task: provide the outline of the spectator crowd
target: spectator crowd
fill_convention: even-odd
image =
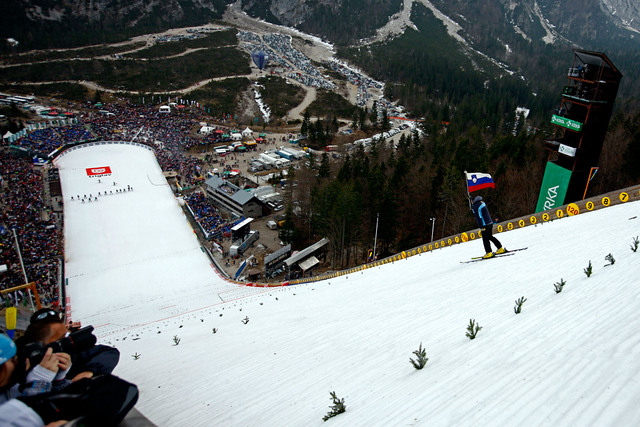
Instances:
[[[238,220],[232,221],[223,219],[219,210],[208,201],[205,195],[200,192],[195,192],[184,198],[195,220],[198,224],[205,235],[206,239],[221,239],[230,235],[231,229],[235,224],[244,220],[244,216]]]
[[[0,275],[0,288],[4,289],[25,284],[24,275],[25,273],[29,282],[35,282],[44,304],[55,306],[59,305],[58,280],[61,253],[61,240],[58,228],[54,222],[44,219],[48,210],[43,201],[43,181],[40,172],[34,168],[30,158],[10,158],[3,154],[0,158],[0,175],[2,179],[2,224],[0,230],[0,263],[5,264],[8,270]],[[26,302],[24,290],[6,294],[3,304],[11,306]],[[16,237],[18,242],[25,271],[23,275],[16,244]]]

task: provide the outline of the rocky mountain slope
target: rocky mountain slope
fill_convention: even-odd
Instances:
[[[49,44],[67,39],[69,34],[78,34],[98,30],[104,34],[130,32],[190,24],[200,24],[220,18],[229,4],[242,9],[248,15],[315,34],[337,43],[352,44],[359,39],[372,36],[390,20],[411,8],[413,3],[421,3],[461,27],[468,42],[488,45],[509,43],[509,39],[517,37],[528,42],[542,41],[547,44],[563,41],[586,47],[609,46],[622,42],[633,42],[640,34],[640,3],[632,0],[586,0],[579,2],[568,0],[538,0],[533,2],[522,0],[238,0],[152,0],[148,1],[96,0],[71,0],[64,2],[53,2],[46,0],[4,0],[1,5],[0,36],[13,38],[27,45]],[[53,29],[62,30],[47,33]]]
[[[43,0],[3,0],[0,5],[0,38],[14,38],[23,49],[62,47],[122,39],[124,37],[181,26],[196,25],[220,18],[224,12],[228,1],[223,0],[73,0],[62,2]]]

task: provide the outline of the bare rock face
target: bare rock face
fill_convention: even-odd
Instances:
[[[177,22],[185,17],[185,8],[189,6],[190,10],[221,14],[226,6],[225,1],[205,0],[193,0],[189,2],[180,2],[176,0],[133,0],[129,1],[117,0],[71,0],[63,2],[53,2],[45,0],[6,0],[12,3],[11,8],[13,14],[21,14],[29,21],[35,23],[47,21],[56,21],[61,22],[68,20],[91,22],[116,22],[122,26],[133,26],[142,19],[154,18],[167,22]]]
[[[629,28],[640,32],[640,3],[636,0],[602,0],[604,7],[615,17],[619,19],[622,25]]]
[[[326,6],[331,9],[335,10],[342,4],[344,0],[261,0],[246,0],[241,2],[244,10],[252,10],[259,6],[265,7],[267,5],[269,12],[280,21],[283,25],[290,26],[296,26],[303,22],[320,6]]]

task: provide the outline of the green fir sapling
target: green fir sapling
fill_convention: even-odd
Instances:
[[[634,237],[631,245],[631,249],[633,252],[637,252],[640,242],[640,241],[637,235],[636,237]]]
[[[561,281],[556,283],[554,283],[555,292],[558,293],[562,292],[564,285],[565,287],[566,282],[561,278]]]
[[[608,266],[613,265],[615,262],[615,260],[612,254],[610,252],[606,257],[605,255],[605,260],[609,262],[610,263],[605,266]]]
[[[475,339],[477,334],[482,328],[477,323],[476,324],[474,319],[470,319],[470,323],[467,327],[467,331],[466,336],[471,340]]]
[[[583,270],[587,277],[590,277],[592,273],[592,264],[590,260],[589,263],[588,267],[583,269]]]
[[[514,312],[517,314],[521,313],[521,309],[522,305],[527,299],[523,297],[519,298],[520,299],[515,300],[516,305],[514,308]]]
[[[338,399],[336,395],[335,391],[330,393],[333,403],[331,407],[331,411],[324,416],[322,420],[326,422],[329,419],[337,415],[346,411],[346,407],[344,404],[344,399]]]
[[[422,348],[422,343],[420,343],[419,349],[414,351],[413,354],[417,357],[417,361],[411,358],[410,359],[411,364],[413,365],[415,369],[419,370],[423,368],[428,360],[426,356],[426,350]]]

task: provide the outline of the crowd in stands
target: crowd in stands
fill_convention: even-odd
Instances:
[[[25,284],[24,276],[21,267],[13,231],[15,231],[20,248],[20,252],[28,281],[36,283],[38,291],[45,303],[58,306],[58,279],[59,259],[61,255],[61,240],[58,230],[52,222],[43,220],[42,213],[47,211],[43,201],[43,184],[40,172],[34,169],[31,158],[10,158],[3,154],[0,158],[0,175],[2,179],[2,228],[0,234],[0,259],[7,267],[7,271],[0,275],[0,288],[4,289]],[[8,294],[4,302],[11,305],[23,302],[24,291]]]
[[[199,110],[189,109],[174,109],[174,114],[160,113],[157,106],[139,106],[128,103],[122,104],[101,105],[99,110],[95,106],[95,111],[79,118],[78,123],[72,126],[61,126],[35,130],[14,142],[14,145],[21,147],[39,155],[45,157],[60,147],[70,143],[84,142],[89,140],[134,141],[147,144],[154,148],[159,164],[164,171],[175,171],[181,176],[183,186],[193,184],[193,176],[197,174],[198,160],[186,154],[189,149],[200,146],[208,146],[227,142],[220,132],[202,136],[196,136],[194,131],[205,118],[199,114]]]
[[[102,106],[101,110],[107,108],[111,114],[107,115],[96,113],[84,119],[98,139],[116,141],[124,140],[145,143],[153,147],[160,166],[165,171],[175,171],[183,178],[183,184],[193,184],[193,175],[198,175],[198,160],[188,155],[186,151],[193,147],[221,143],[222,135],[217,133],[196,137],[192,135],[203,119],[196,111],[184,109],[180,112],[176,109],[173,114],[160,113],[157,107],[147,106],[137,106],[130,104],[114,104],[107,106]]]
[[[35,130],[14,142],[14,145],[21,147],[41,156],[45,157],[55,150],[64,145],[70,141],[75,142],[81,142],[93,139],[94,137],[83,125],[74,125],[72,126],[67,126],[53,127]]]
[[[239,221],[228,221],[222,218],[219,210],[209,202],[204,194],[200,192],[195,192],[184,198],[194,216],[194,218],[204,232],[207,239],[219,239],[230,234],[231,228]]]

